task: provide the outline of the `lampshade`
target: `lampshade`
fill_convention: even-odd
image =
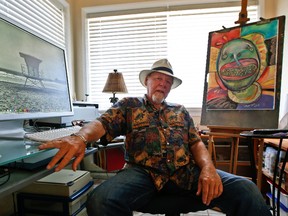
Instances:
[[[109,93],[126,93],[128,92],[124,80],[122,73],[117,72],[117,71],[115,68],[114,73],[109,73],[106,83],[102,92]]]
[[[122,73],[117,72],[116,68],[115,70],[114,68],[114,73],[109,73],[106,83],[102,92],[108,93],[112,93],[113,95],[114,96],[110,97],[110,102],[113,104],[115,104],[118,100],[117,96],[116,98],[115,95],[117,93],[126,93],[128,92],[126,87]]]

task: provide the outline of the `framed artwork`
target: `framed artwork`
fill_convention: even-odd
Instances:
[[[214,31],[209,33],[208,49],[202,112],[201,124],[211,125],[223,124],[243,127],[264,127],[262,123],[258,125],[252,117],[257,112],[257,117],[268,118],[274,118],[273,125],[266,124],[265,127],[274,127],[278,124],[279,102],[281,80],[282,58],[283,50],[284,28],[285,17],[282,16],[266,20],[262,19],[258,22],[230,28],[225,28],[218,31]],[[238,121],[238,124],[222,121],[228,118],[230,122]],[[268,111],[272,115],[266,116]]]

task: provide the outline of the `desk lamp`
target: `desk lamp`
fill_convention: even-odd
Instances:
[[[126,93],[128,92],[126,87],[122,73],[120,73],[116,70],[118,69],[114,69],[114,73],[109,73],[106,83],[102,92],[107,93],[112,93],[113,95],[113,96],[109,98],[111,103],[114,105],[118,100],[117,96],[116,98],[115,95],[117,93]]]

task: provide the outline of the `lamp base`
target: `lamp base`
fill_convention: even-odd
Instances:
[[[119,99],[116,97],[115,96],[116,93],[113,93],[113,97],[111,97],[109,98],[111,103],[114,105]]]

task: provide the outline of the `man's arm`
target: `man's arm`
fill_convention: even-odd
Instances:
[[[68,164],[74,156],[75,159],[72,165],[72,170],[76,170],[78,165],[82,160],[84,158],[86,146],[84,142],[84,139],[90,142],[96,141],[100,139],[106,133],[104,128],[101,122],[97,120],[96,120],[85,125],[81,129],[77,134],[80,134],[80,136],[69,136],[54,140],[41,144],[39,147],[40,150],[54,148],[58,148],[59,150],[47,166],[47,169],[51,169],[59,162],[58,166],[55,169],[55,171],[59,171],[68,165]]]
[[[202,200],[204,204],[209,205],[212,199],[219,197],[222,193],[223,191],[223,187],[220,176],[219,176],[213,163],[211,159],[211,157],[206,147],[202,141],[199,141],[191,146],[191,151],[193,155],[193,157],[196,163],[200,168],[201,171],[200,174],[198,182],[198,186],[197,195],[200,195],[202,192]]]

